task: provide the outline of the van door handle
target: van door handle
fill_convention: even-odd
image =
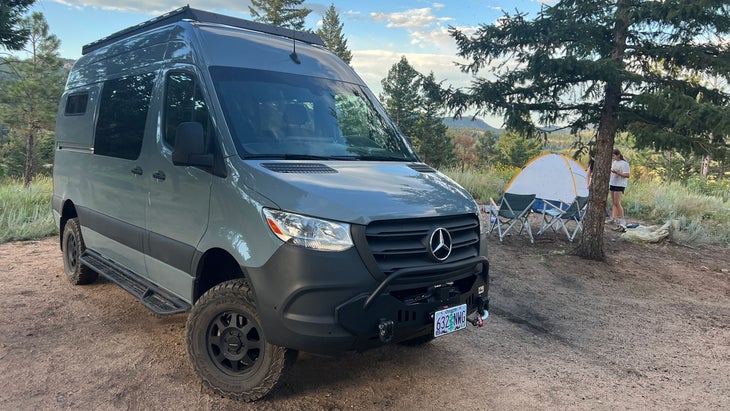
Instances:
[[[140,166],[136,166],[130,171],[134,174],[137,175],[141,175],[143,174],[143,170]]]
[[[152,174],[152,176],[153,178],[159,180],[165,180],[166,176],[164,172],[160,170],[159,170]]]

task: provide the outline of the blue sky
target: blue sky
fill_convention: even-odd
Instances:
[[[485,23],[494,23],[502,14],[502,10],[527,12],[534,16],[542,4],[552,0],[444,0],[438,1],[416,0],[337,0],[321,3],[305,1],[304,5],[313,10],[306,22],[306,27],[316,29],[324,13],[331,3],[335,5],[353,56],[351,65],[377,95],[381,92],[380,81],[387,75],[387,71],[404,55],[415,69],[424,74],[433,71],[437,80],[459,87],[467,86],[471,76],[461,73],[455,65],[457,60],[455,44],[447,32],[450,25],[468,32]],[[50,26],[50,31],[61,39],[60,55],[65,58],[79,58],[83,45],[186,4],[192,7],[248,19],[252,18],[248,12],[250,0],[37,0],[32,9],[43,13]],[[500,119],[486,119],[490,124],[500,127]]]

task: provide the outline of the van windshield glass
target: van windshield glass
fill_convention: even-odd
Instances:
[[[211,75],[228,125],[240,156],[244,158],[277,158],[418,161],[408,142],[385,115],[382,108],[367,90],[359,85],[313,77],[260,70],[224,67],[211,67]]]

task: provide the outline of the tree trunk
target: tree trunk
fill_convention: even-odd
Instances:
[[[588,205],[586,214],[584,218],[581,240],[575,253],[584,258],[594,260],[604,260],[603,241],[606,209],[609,186],[611,160],[617,124],[617,114],[620,97],[620,84],[608,84],[606,88],[606,97],[604,107],[602,111],[598,132],[594,167],[592,171]]]
[[[24,170],[24,187],[28,188],[32,182],[33,174],[34,152],[34,148],[36,128],[32,125],[27,134],[26,139],[25,157]]]
[[[617,129],[617,121],[622,93],[622,82],[619,76],[613,76],[620,79],[607,82],[605,86],[603,106],[599,123],[594,168],[592,175],[587,211],[584,221],[580,242],[575,252],[583,258],[600,261],[605,259],[603,247],[605,216],[610,175],[611,158]],[[614,41],[614,47],[611,53],[611,59],[615,65],[614,69],[618,72],[623,70],[623,61],[629,24],[628,10],[630,6],[628,0],[619,0],[616,9],[616,23],[613,31]]]

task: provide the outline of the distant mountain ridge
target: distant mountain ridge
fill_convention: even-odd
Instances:
[[[470,117],[463,117],[459,119],[454,119],[450,117],[447,117],[442,120],[446,126],[452,128],[469,128],[482,130],[486,131],[490,131],[496,134],[500,134],[503,130],[494,127],[488,124],[484,121],[480,119],[476,119],[474,120]]]

